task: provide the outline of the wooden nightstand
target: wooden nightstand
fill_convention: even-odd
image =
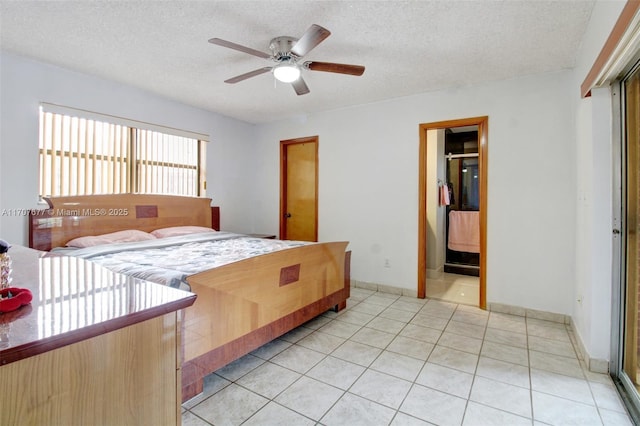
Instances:
[[[247,234],[247,235],[255,238],[272,239],[276,239],[276,235],[270,234]]]

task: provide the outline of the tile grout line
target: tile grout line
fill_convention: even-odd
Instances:
[[[490,312],[487,316],[486,323],[484,329],[482,340],[478,354],[478,356],[471,383],[467,397],[461,421],[461,424],[463,424],[467,414],[467,410],[469,406],[469,402],[471,401],[471,397],[474,385],[476,381],[478,368],[480,361],[480,359],[484,345],[489,322]]]
[[[391,420],[389,424],[393,423],[399,413],[405,414],[415,418],[415,417],[401,411],[402,406],[411,392],[411,390],[415,387],[417,378],[418,378],[426,365],[428,359],[433,351],[435,347],[436,343],[434,343],[433,347],[427,356],[422,367],[413,380],[408,390],[398,405],[398,407],[395,411],[394,415]],[[427,301],[411,318],[405,325],[397,334],[398,337],[402,331],[403,331],[427,304]],[[438,339],[438,341],[442,334],[441,333]]]
[[[421,419],[411,414],[406,413],[400,410],[413,389],[417,386],[421,386],[456,397],[460,397],[416,382],[429,362],[434,350],[439,346],[445,348],[470,353],[465,350],[462,350],[447,346],[437,345],[441,341],[445,332],[464,337],[471,337],[447,329],[452,323],[471,324],[477,325],[472,321],[473,317],[465,321],[460,321],[454,318],[457,313],[463,314],[468,311],[471,314],[476,314],[465,309],[459,309],[461,305],[468,306],[463,304],[457,303],[445,302],[455,306],[442,329],[435,329],[411,322],[421,314],[435,318],[439,318],[424,310],[434,299],[429,299],[424,303],[416,303],[416,305],[421,305],[415,312],[411,309],[406,310],[398,307],[392,307],[395,303],[403,301],[402,296],[397,296],[393,298],[391,304],[383,305],[371,301],[370,304],[382,307],[383,309],[374,315],[359,311],[350,311],[353,312],[370,315],[372,318],[362,324],[351,323],[339,319],[341,315],[348,312],[352,309],[378,293],[373,291],[371,294],[359,300],[352,306],[350,306],[341,313],[334,315],[327,315],[328,321],[321,323],[318,327],[310,328],[311,332],[294,342],[291,342],[281,339],[291,345],[273,354],[267,359],[254,355],[254,356],[262,361],[259,365],[251,369],[204,399],[193,406],[189,408],[181,407],[185,410],[183,414],[189,413],[207,424],[211,424],[191,410],[232,384],[236,385],[249,392],[251,392],[264,398],[262,395],[237,383],[241,379],[256,369],[268,362],[301,375],[296,380],[287,386],[275,396],[272,398],[265,398],[267,402],[249,416],[243,423],[248,421],[266,407],[270,402],[274,402],[284,408],[313,421],[317,424],[322,424],[322,419],[326,417],[339,402],[349,393],[370,402],[395,411],[394,412],[389,423],[393,423],[400,413],[413,418]],[[276,398],[300,380],[304,377],[317,381],[332,387],[340,391],[340,395],[323,413],[318,420],[314,420],[305,415],[294,410],[275,401]],[[370,370],[376,372],[390,376],[410,383],[409,389],[399,403],[397,409],[392,407],[371,399],[350,392],[358,381]],[[323,380],[315,379],[307,375],[311,370],[330,357],[330,356],[339,360],[360,367],[364,368],[345,389],[333,385]],[[410,337],[400,335],[410,324],[421,327],[438,331],[438,337],[434,343],[429,342],[416,339],[418,341],[432,345],[425,359],[415,357],[404,352],[389,349],[392,343],[399,337],[404,337],[408,339],[413,339]],[[370,367],[386,352],[422,361],[422,365],[411,381],[387,372],[377,370]],[[324,355],[303,373],[301,373],[273,362],[270,360],[295,345]],[[347,342],[353,342],[381,350],[366,366],[331,355]],[[564,341],[551,338],[546,338],[542,336],[530,335],[530,326],[534,323],[525,314],[524,319],[524,334],[526,345],[526,355],[528,375],[530,411],[531,417],[527,419],[533,422],[540,422],[540,420],[535,420],[535,415],[533,401],[533,383],[532,376],[531,351],[540,352],[531,348],[530,336],[535,336],[547,340],[560,342]],[[462,413],[461,423],[465,420],[471,399],[471,394],[477,378],[482,376],[478,376],[478,371],[480,359],[486,342],[501,344],[487,339],[487,335],[490,328],[493,329],[496,327],[489,327],[490,320],[494,312],[487,310],[487,315],[484,321],[484,329],[476,360],[471,382]],[[316,333],[317,332],[345,340],[327,354],[299,344],[301,340]],[[383,348],[352,340],[353,336],[366,327],[367,328],[392,335],[391,339],[386,344]],[[565,324],[562,330],[568,334],[569,341],[578,361],[581,371],[581,378],[577,378],[573,376],[566,376],[586,381],[589,387],[589,391],[598,415],[598,419],[604,423],[601,410],[596,400],[591,381],[587,376],[583,365],[575,350],[575,344],[571,339],[571,335]],[[320,329],[335,322],[336,320],[357,327],[357,330],[348,337],[336,335],[322,331]],[[399,322],[403,324],[397,331],[391,332],[366,326],[376,319],[381,319],[390,321]],[[389,318],[383,314],[390,309],[407,312],[411,314],[404,319]],[[520,415],[507,411],[482,403],[478,404],[513,415],[525,418]],[[564,374],[555,373],[554,371],[544,368],[541,370],[554,374],[564,376]],[[556,355],[554,352],[549,352],[541,351],[542,354]],[[500,358],[492,358],[499,361],[514,364],[513,362],[501,360]],[[519,346],[513,346],[503,342],[503,345],[514,348],[519,348]],[[553,394],[547,394],[557,398],[568,399],[554,394]],[[451,367],[438,364],[434,364],[446,368],[451,369]],[[565,355],[556,354],[561,357],[571,359]],[[499,328],[497,330],[512,332],[511,331]],[[575,402],[581,402],[571,399],[567,400]],[[455,368],[452,369],[456,371],[462,371]],[[229,380],[221,376],[220,376],[223,380]],[[506,383],[501,380],[499,382]]]

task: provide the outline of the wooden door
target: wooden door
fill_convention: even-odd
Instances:
[[[280,221],[280,238],[289,240],[312,241],[317,241],[318,169],[318,136],[281,141],[281,198]]]

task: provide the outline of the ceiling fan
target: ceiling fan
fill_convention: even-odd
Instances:
[[[287,83],[291,83],[296,93],[302,95],[309,93],[309,89],[301,75],[302,69],[360,76],[364,73],[365,66],[312,61],[301,62],[301,59],[330,35],[330,31],[318,25],[312,24],[299,39],[288,36],[281,36],[272,39],[269,46],[270,54],[218,38],[213,38],[207,41],[213,44],[236,50],[276,62],[274,66],[263,67],[226,80],[225,83],[236,83],[267,72],[272,71],[277,80]]]

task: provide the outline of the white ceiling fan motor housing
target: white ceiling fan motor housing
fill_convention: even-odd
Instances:
[[[287,36],[281,36],[272,39],[270,43],[269,48],[272,52],[274,59],[279,60],[283,60],[290,59],[297,56],[290,52],[292,48],[299,39],[293,37]]]

